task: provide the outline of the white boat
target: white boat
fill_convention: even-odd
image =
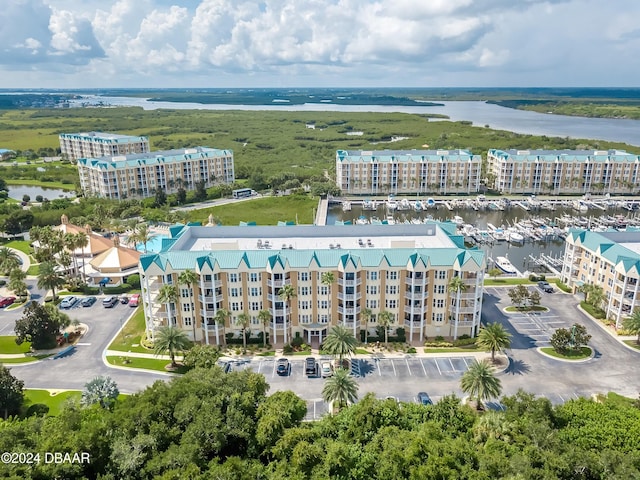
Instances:
[[[418,218],[413,218],[412,220],[411,218],[411,223],[414,224],[422,224],[422,221]]]
[[[423,206],[421,201],[420,200],[416,200],[413,205],[414,210],[417,212],[419,212],[423,210]]]
[[[505,231],[505,236],[509,242],[514,243],[524,243],[524,236],[517,231],[514,227],[510,227]]]
[[[409,210],[411,207],[411,205],[408,199],[404,198],[399,202],[397,209],[398,207],[398,210]]]
[[[346,201],[342,202],[342,209],[344,212],[351,211],[352,207],[351,202],[349,201]]]
[[[578,211],[580,212],[584,212],[588,211],[588,207],[583,201],[579,200],[573,200],[572,205],[573,209]]]
[[[495,266],[506,274],[516,274],[518,273],[516,269],[506,257],[496,257],[495,262]]]
[[[362,215],[354,222],[358,225],[364,225],[369,224],[369,220],[364,216]]]
[[[451,220],[454,224],[458,225],[462,225],[464,223],[464,219],[460,216],[456,215]]]

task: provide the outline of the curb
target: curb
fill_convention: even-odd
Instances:
[[[602,322],[594,317],[582,308],[578,302],[577,309],[590,319],[594,323],[602,330],[606,333],[613,339],[624,347],[636,353],[640,353],[640,350],[634,348],[624,343],[624,341],[617,334],[613,333],[608,329],[606,325],[602,324]]]
[[[543,356],[550,359],[567,363],[584,363],[589,361],[593,359],[595,355],[595,351],[594,348],[590,347],[591,353],[589,357],[581,359],[572,360],[555,357],[544,352],[542,350],[543,347],[536,347],[536,351]]]

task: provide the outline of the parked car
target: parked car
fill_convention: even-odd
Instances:
[[[231,363],[226,361],[220,360],[219,361],[218,359],[217,364],[222,369],[224,373],[229,373],[231,370]]]
[[[82,307],[91,307],[97,300],[98,299],[94,296],[90,296],[83,299],[81,302]]]
[[[333,368],[330,362],[323,362],[321,365],[321,374],[322,378],[326,378],[332,376],[333,374]]]
[[[429,396],[426,392],[419,392],[417,396],[418,402],[419,403],[423,405],[432,405],[433,403]]]
[[[108,308],[113,308],[118,302],[118,298],[115,296],[109,296],[102,300],[103,307]]]
[[[538,283],[538,287],[542,290],[547,293],[552,293],[554,290],[552,286],[546,281],[539,281]]]
[[[140,294],[133,294],[130,298],[128,302],[128,305],[131,307],[137,307],[139,304],[140,298]]]
[[[122,304],[128,304],[130,299],[129,298],[128,296],[124,295],[119,298],[119,302]]]
[[[74,296],[66,296],[68,297],[64,297],[62,301],[60,302],[59,307],[62,309],[69,309],[73,307],[78,301],[78,298]]]
[[[0,299],[0,308],[6,307],[11,305],[15,302],[16,298],[16,297],[11,296],[9,297],[5,297]]]
[[[289,365],[289,360],[285,358],[280,358],[277,362],[276,370],[277,374],[281,376],[285,376],[289,374],[290,364]]]
[[[315,376],[316,374],[317,368],[316,359],[313,357],[307,357],[305,360],[305,374],[309,376]]]

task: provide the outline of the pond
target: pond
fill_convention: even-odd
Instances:
[[[9,197],[18,200],[22,200],[25,194],[29,196],[32,201],[36,201],[36,196],[40,195],[44,198],[51,200],[64,197],[69,198],[74,198],[76,193],[72,190],[66,190],[28,185],[8,185],[9,191]]]

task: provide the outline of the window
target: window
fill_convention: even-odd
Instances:
[[[376,286],[370,285],[372,286],[367,285],[366,290],[367,294],[376,295],[378,294],[378,287]]]
[[[393,285],[387,285],[386,288],[386,293],[392,295],[398,294],[397,293],[397,286]]]
[[[261,308],[261,302],[250,302],[250,310],[255,311],[259,311]]]
[[[319,323],[324,323],[324,324],[328,323],[328,315],[324,314],[322,314],[318,316],[318,319]]]
[[[242,295],[242,289],[240,288],[231,288],[229,289],[230,293],[230,296],[233,297],[237,297]]]
[[[378,308],[378,300],[366,300],[366,307],[370,309],[374,309]]]
[[[304,324],[306,324],[311,323],[311,315],[305,314],[300,316],[300,322]]]
[[[231,283],[237,283],[239,280],[239,274],[235,273],[229,273],[228,276],[228,281]]]
[[[260,273],[254,272],[253,272],[249,274],[249,281],[252,282],[257,282],[261,281],[261,277]]]
[[[437,278],[442,280],[447,278],[447,274],[446,270],[440,270],[438,271],[437,272]]]
[[[186,326],[190,326],[192,325],[192,321],[191,317],[183,317],[183,324]]]
[[[328,295],[329,291],[328,286],[324,286],[324,285],[319,287],[318,291],[320,295]]]
[[[181,292],[181,297],[184,298],[189,298],[190,294],[190,289],[188,288],[183,288],[179,291]]]
[[[250,290],[250,295],[253,296],[261,296],[261,288],[259,287],[251,287]]]
[[[299,295],[302,296],[306,296],[310,295],[311,291],[310,287],[299,287]]]
[[[386,308],[391,309],[395,309],[397,305],[397,301],[395,300],[390,300],[388,298],[385,302]]]
[[[309,272],[299,272],[298,275],[298,280],[301,281],[308,281],[309,279]]]
[[[395,271],[387,271],[386,274],[386,278],[389,280],[397,280],[397,272]]]
[[[204,281],[207,282],[211,282],[212,280],[212,276],[210,275],[204,275]]]
[[[326,300],[322,300],[318,301],[318,308],[323,309],[327,309],[329,306],[328,301]]]
[[[433,304],[434,308],[444,308],[445,304],[444,299],[434,299],[434,300]]]
[[[374,271],[368,272],[370,271],[368,271],[366,276],[367,280],[374,280],[374,281],[378,279],[378,272]]]
[[[244,310],[243,309],[242,306],[242,302],[231,302],[231,310],[235,312]]]
[[[434,285],[434,293],[440,294],[444,294],[445,292],[445,286],[443,285]]]
[[[299,308],[299,309],[303,310],[307,310],[311,308],[311,302],[309,301],[304,300],[298,302]]]
[[[187,303],[183,304],[182,305],[182,311],[186,312],[190,312],[191,310],[191,305]]]

